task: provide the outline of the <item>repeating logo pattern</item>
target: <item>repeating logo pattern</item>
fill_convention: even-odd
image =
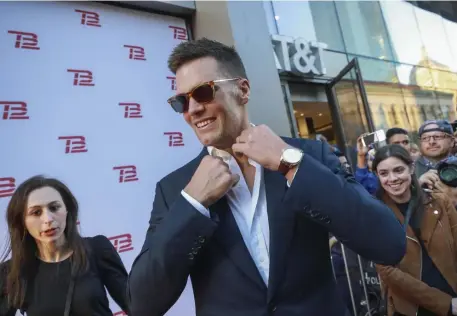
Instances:
[[[2,120],[29,120],[27,104],[25,102],[19,101],[0,101],[0,106],[3,106],[3,111]]]
[[[119,183],[132,182],[137,181],[139,180],[137,176],[137,170],[136,166],[132,165],[126,165],[122,166],[116,166],[112,169],[119,172]]]
[[[14,47],[16,48],[23,49],[40,50],[40,48],[38,45],[38,38],[37,34],[28,32],[25,32],[13,30],[9,30],[8,33],[11,34],[16,35],[15,38],[15,43]]]
[[[132,238],[132,235],[129,233],[125,233],[123,234],[107,238],[112,242],[112,243],[117,252],[120,253],[126,252],[134,250]]]
[[[69,98],[81,98],[81,110],[87,118],[94,117],[95,110],[100,117],[100,129],[104,129],[104,124],[118,124],[120,130],[125,127],[146,123],[157,114],[153,107],[169,107],[165,100],[156,99],[154,104],[138,96],[135,92],[111,99],[103,105],[103,110],[99,110],[101,105],[90,101],[91,96],[102,87],[107,87],[106,76],[97,65],[72,58],[69,62],[57,63],[57,76],[63,81],[59,84],[70,91]],[[64,161],[83,165],[95,154],[103,155],[104,148],[99,144],[100,137],[87,129],[85,120],[79,124],[57,132],[53,135],[43,134],[50,139],[43,140],[53,148],[60,157],[52,157],[51,164],[56,160],[65,159]],[[27,26],[7,25],[5,30],[4,46],[21,59],[44,56],[56,49],[50,46],[53,34],[45,32],[42,28],[35,28]],[[43,110],[41,102],[28,95],[3,95],[0,91],[0,126],[13,126],[20,129],[25,125],[38,122],[43,118]],[[114,56],[122,67],[146,68],[157,59],[156,47],[151,48],[148,42],[137,36],[129,40],[121,40],[107,50],[111,52],[117,50]],[[87,6],[88,10],[77,4],[68,4],[68,23],[85,34],[103,34],[112,26],[112,21],[105,11],[96,7]],[[138,161],[129,159],[109,163],[102,167],[108,179],[117,190],[130,190],[148,179],[145,175],[148,171]],[[139,250],[136,243],[141,242],[136,236],[137,232],[121,229],[106,233],[114,247],[124,260],[135,254],[131,251]],[[185,146],[185,134],[175,126],[171,125],[159,130],[151,126],[151,133],[159,133],[159,144],[166,150],[174,151]],[[6,203],[24,179],[35,174],[19,174],[0,168],[0,203]],[[180,26],[175,17],[168,22],[160,22],[164,36],[170,45],[176,45],[188,39],[188,33],[185,27]],[[152,85],[157,83],[171,95],[176,93],[176,77],[163,72],[157,75],[151,70],[154,75],[154,82],[148,83]],[[104,121],[103,111],[112,111],[111,118],[119,118],[112,122]],[[84,228],[84,213],[77,223],[78,229]],[[58,117],[63,111],[55,115],[55,120],[72,120],[72,117]],[[114,315],[119,316],[128,315],[114,307]],[[63,109],[69,105],[63,102],[57,105]],[[47,170],[41,170],[44,174],[54,176]],[[52,77],[46,74],[42,80],[47,80]],[[133,77],[138,73],[125,72]],[[67,183],[72,191],[73,183]],[[116,78],[125,81],[130,78]],[[119,151],[124,150],[120,144]],[[63,40],[60,45],[66,45]],[[71,105],[76,103],[71,99]],[[143,232],[139,232],[143,239]],[[80,175],[91,177],[93,175]],[[162,61],[166,66],[166,60]],[[114,63],[113,68],[118,66]],[[78,196],[78,192],[74,192]]]
[[[140,118],[144,117],[142,116],[141,105],[138,103],[134,103],[122,102],[118,105],[124,107],[124,118]]]
[[[146,61],[145,55],[145,51],[143,47],[130,45],[125,45],[123,46],[129,49],[129,59]]]
[[[80,23],[83,25],[97,27],[101,27],[100,20],[100,16],[98,13],[94,12],[75,9],[75,12],[80,13],[81,17]]]
[[[16,188],[16,182],[15,178],[11,177],[3,177],[5,178],[0,178],[0,198],[4,197],[8,197],[12,196]]]
[[[88,151],[86,142],[86,138],[83,136],[59,136],[58,139],[60,140],[64,140],[65,142],[65,154],[84,153]]]

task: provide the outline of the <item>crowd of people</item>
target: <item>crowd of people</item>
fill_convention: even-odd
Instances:
[[[456,315],[457,267],[457,224],[456,201],[457,189],[452,183],[452,179],[457,179],[457,173],[452,174],[455,161],[455,132],[452,124],[444,120],[426,121],[418,131],[419,145],[413,144],[406,130],[395,127],[386,131],[386,144],[376,143],[364,146],[361,135],[357,142],[357,160],[355,168],[355,179],[364,186],[366,190],[385,203],[405,227],[408,243],[406,255],[396,267],[375,265],[346,248],[334,237],[329,240],[336,279],[343,298],[352,315]],[[440,166],[450,166],[447,175]]]
[[[379,315],[398,316],[457,315],[457,187],[453,156],[455,141],[452,125],[442,120],[425,122],[419,130],[419,147],[412,144],[407,132],[397,127],[386,132],[387,144],[368,144],[359,139],[355,172],[344,155],[323,141],[283,137],[279,137],[267,125],[255,125],[249,120],[247,108],[252,90],[242,60],[234,48],[206,38],[180,43],[169,56],[169,69],[176,75],[177,93],[168,100],[172,109],[181,115],[194,131],[203,146],[201,153],[184,166],[170,173],[158,182],[144,243],[128,274],[117,252],[105,236],[81,237],[77,229],[78,203],[68,187],[58,180],[36,176],[19,185],[9,202],[6,214],[10,243],[0,268],[0,316],[13,316],[18,310],[29,316],[111,316],[107,292],[129,316],[162,316],[175,304],[191,278],[197,316],[340,316]]]

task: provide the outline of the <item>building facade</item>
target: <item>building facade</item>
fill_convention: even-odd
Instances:
[[[422,121],[438,118],[454,121],[456,117],[457,65],[457,42],[451,38],[457,31],[455,4],[450,2],[378,1],[289,1],[238,2],[234,1],[210,2],[196,2],[196,14],[192,22],[195,38],[206,36],[235,46],[244,60],[253,89],[250,113],[252,121],[268,123],[280,134],[312,138],[317,134],[324,134],[330,141],[346,147],[352,146],[359,135],[365,132],[397,126],[407,129],[414,137]]]

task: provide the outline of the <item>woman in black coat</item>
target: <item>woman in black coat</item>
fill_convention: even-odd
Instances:
[[[77,230],[78,205],[74,196],[63,183],[55,179],[36,176],[27,180],[19,186],[11,198],[7,210],[7,220],[10,242],[8,251],[0,267],[0,316],[14,316],[17,310],[30,316],[68,316],[112,316],[105,289],[123,310],[128,314],[126,287],[128,275],[118,254],[109,240],[101,235],[90,238],[82,238]],[[5,260],[11,253],[11,260]]]

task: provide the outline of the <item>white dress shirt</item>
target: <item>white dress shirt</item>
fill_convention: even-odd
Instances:
[[[269,243],[270,237],[265,187],[263,172],[263,167],[249,158],[249,164],[255,167],[255,176],[252,195],[236,160],[228,153],[212,147],[208,147],[209,154],[215,154],[213,150],[217,151],[216,156],[220,157],[228,164],[230,172],[239,175],[240,179],[236,185],[228,191],[226,195],[228,203],[248,250],[262,277],[266,285],[268,284],[270,262],[269,249]],[[210,217],[209,210],[182,190],[183,197],[205,216]]]

